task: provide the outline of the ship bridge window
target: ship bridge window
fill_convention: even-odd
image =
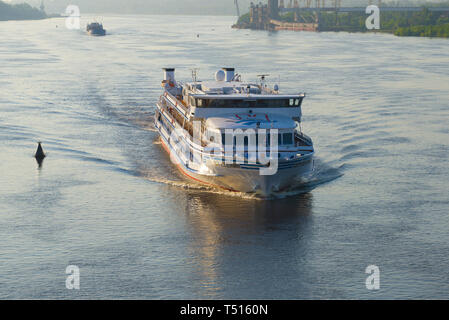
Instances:
[[[283,144],[285,145],[289,145],[293,144],[293,137],[292,133],[285,133],[281,136],[283,136]],[[279,136],[280,138],[280,135]]]
[[[291,98],[293,99],[289,99],[289,106],[299,106],[300,104],[300,99],[295,99]]]
[[[254,100],[232,99],[204,99],[196,98],[196,107],[221,108],[274,108],[293,107],[297,107],[301,105],[302,99],[298,98],[286,99],[264,99]]]
[[[278,146],[287,145],[292,145],[294,142],[293,135],[294,134],[290,132],[288,133],[279,133],[277,134]],[[270,149],[271,143],[271,139],[272,133],[268,133],[265,135],[266,147]],[[249,137],[246,133],[243,136],[243,143],[245,148],[248,147],[250,140],[249,142]],[[237,142],[237,137],[233,134],[231,133],[229,142],[235,146],[236,146]],[[226,144],[226,133],[221,132],[221,142],[224,147]],[[255,143],[255,147],[259,145],[259,134],[255,134],[255,141],[254,141],[250,143]]]

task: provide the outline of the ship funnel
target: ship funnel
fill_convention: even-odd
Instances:
[[[163,68],[164,72],[164,81],[175,82],[175,68]]]
[[[229,82],[233,80],[235,73],[235,69],[233,68],[222,68],[222,69],[225,73],[225,81]]]

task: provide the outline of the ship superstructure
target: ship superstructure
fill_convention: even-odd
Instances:
[[[240,75],[236,74],[234,68],[224,68],[217,72],[213,81],[199,81],[194,73],[192,81],[183,83],[176,81],[174,68],[165,68],[162,84],[164,91],[159,100],[155,115],[155,126],[159,133],[162,144],[169,153],[172,160],[185,175],[199,182],[234,191],[255,193],[266,196],[289,187],[295,181],[308,175],[313,169],[313,160],[314,150],[312,140],[301,131],[302,104],[305,94],[282,94],[277,84],[272,88],[266,84],[265,75],[261,75],[258,83],[245,82]]]

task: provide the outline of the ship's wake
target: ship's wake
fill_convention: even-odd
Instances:
[[[283,198],[305,193],[309,192],[319,186],[330,182],[337,179],[343,175],[341,168],[334,167],[329,164],[324,162],[319,159],[315,159],[315,165],[314,170],[309,177],[305,178],[299,179],[289,188],[272,194],[271,198]]]
[[[299,179],[287,189],[273,193],[268,196],[264,196],[254,193],[250,193],[230,191],[223,189],[202,184],[196,182],[183,177],[181,177],[181,173],[176,174],[175,170],[165,176],[155,176],[154,172],[141,172],[140,175],[149,181],[163,184],[193,192],[201,192],[218,194],[252,200],[269,200],[280,199],[295,196],[301,194],[307,193],[319,186],[330,182],[342,176],[343,174],[339,168],[332,167],[332,166],[316,158],[315,163],[315,168],[309,177],[305,178]],[[155,141],[156,145],[159,142]]]
[[[222,195],[247,199],[265,200],[278,199],[289,197],[309,192],[320,185],[331,182],[343,175],[341,167],[337,168],[333,164],[324,162],[316,157],[314,171],[307,177],[296,181],[287,189],[273,193],[267,197],[255,193],[233,192],[211,186],[198,183],[183,176],[171,162],[169,157],[160,145],[160,141],[157,135],[157,131],[154,126],[154,109],[141,106],[129,106],[125,103],[118,107],[114,107],[114,104],[101,103],[103,112],[115,120],[142,129],[142,137],[138,138],[135,133],[130,136],[130,134],[123,134],[123,139],[127,140],[132,138],[136,142],[130,146],[126,153],[131,156],[131,160],[134,164],[132,172],[136,175],[153,182],[162,184],[192,192],[200,192],[220,194]],[[142,142],[148,139],[152,140],[152,143]],[[144,133],[145,132],[149,133],[149,136]],[[128,146],[125,142],[123,145]]]
[[[175,188],[182,189],[193,192],[200,192],[218,194],[235,197],[247,199],[263,199],[254,194],[241,192],[235,192],[203,184],[190,180],[188,180],[180,176],[181,174],[179,172],[179,179],[177,174],[174,175],[169,173],[166,177],[159,176],[155,176],[154,172],[148,172],[142,173],[141,171],[140,175],[145,179],[149,181],[164,184]]]

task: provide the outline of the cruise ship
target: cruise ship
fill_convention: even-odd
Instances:
[[[161,144],[169,154],[171,160],[185,176],[200,183],[227,190],[254,194],[266,197],[289,188],[312,173],[314,152],[313,141],[301,130],[302,104],[305,94],[285,94],[280,92],[279,85],[269,86],[266,80],[267,75],[261,75],[257,81],[251,82],[242,81],[242,76],[236,73],[234,68],[223,68],[216,72],[214,81],[198,81],[196,72],[192,71],[192,80],[188,82],[178,82],[175,78],[175,68],[164,68],[163,92],[157,104],[155,115],[155,127],[160,136]]]

